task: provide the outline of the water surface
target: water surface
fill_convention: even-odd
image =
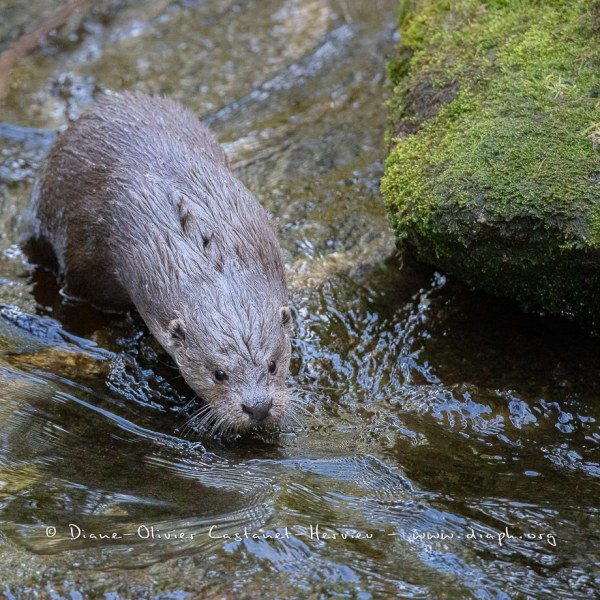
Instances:
[[[510,303],[479,294],[429,268],[397,255],[377,189],[385,150],[385,56],[393,51],[397,0],[282,0],[126,1],[96,2],[88,12],[75,16],[15,69],[11,92],[1,113],[0,190],[0,587],[7,597],[308,598],[498,598],[521,597],[594,598],[599,594],[600,386],[599,339],[560,320],[523,313]],[[51,275],[31,272],[16,245],[18,216],[27,204],[33,176],[51,137],[101,92],[122,89],[168,94],[189,106],[212,126],[241,177],[279,222],[296,320],[291,384],[303,403],[302,426],[292,426],[276,438],[257,434],[225,443],[184,433],[182,408],[192,397],[175,370],[135,317],[109,317],[86,305],[64,302]],[[5,48],[35,17],[40,19],[61,3],[19,0],[0,4],[0,48]]]

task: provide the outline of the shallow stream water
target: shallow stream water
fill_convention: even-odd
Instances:
[[[594,598],[600,596],[600,431],[600,339],[558,319],[523,313],[511,303],[480,294],[396,252],[378,191],[385,153],[385,59],[394,47],[397,0],[101,0],[73,18],[14,70],[10,94],[0,112],[0,336],[0,593],[9,598],[509,598]],[[296,321],[291,386],[303,404],[302,421],[275,438],[256,434],[225,443],[184,433],[182,407],[192,397],[171,364],[134,317],[110,317],[88,306],[64,301],[51,275],[31,271],[16,245],[18,217],[27,205],[34,173],[53,135],[104,90],[124,89],[167,94],[187,105],[210,124],[224,146],[238,175],[279,222]],[[61,5],[57,0],[0,1],[0,50]]]

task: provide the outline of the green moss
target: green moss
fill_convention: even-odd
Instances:
[[[600,285],[600,261],[600,149],[597,142],[600,130],[600,38],[598,32],[598,4],[585,0],[560,1],[510,0],[409,0],[402,3],[401,33],[402,43],[389,75],[394,87],[390,108],[393,124],[391,139],[395,146],[387,160],[382,192],[395,232],[424,259],[442,267],[481,288],[556,312],[600,317]]]

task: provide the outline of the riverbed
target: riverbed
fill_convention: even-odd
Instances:
[[[386,152],[385,61],[396,43],[397,0],[111,0],[76,14],[15,68],[9,95],[0,115],[0,345],[0,590],[6,597],[207,598],[593,598],[600,594],[600,452],[600,339],[562,319],[525,311],[508,301],[481,294],[396,250],[378,189]],[[258,433],[231,440],[208,439],[184,428],[185,410],[193,395],[135,315],[112,316],[63,298],[52,274],[32,269],[17,245],[21,217],[27,205],[36,169],[55,134],[105,90],[134,90],[167,95],[185,104],[210,125],[225,148],[236,174],[258,197],[279,224],[295,322],[290,383],[300,416],[277,436]],[[52,14],[61,1],[19,0],[0,4],[0,50],[5,48],[36,20]]]

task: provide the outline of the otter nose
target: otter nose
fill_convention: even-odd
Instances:
[[[272,405],[272,400],[266,398],[253,401],[249,400],[242,404],[242,409],[254,422],[260,422],[267,418],[270,412]]]

